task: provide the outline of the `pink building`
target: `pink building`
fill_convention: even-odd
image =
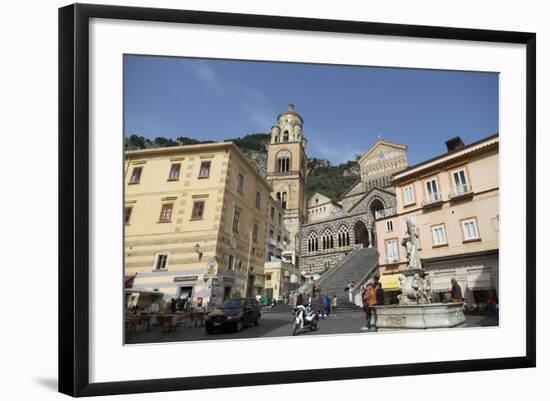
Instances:
[[[399,272],[407,265],[405,250],[401,243],[405,230],[406,218],[415,221],[421,247],[419,251],[423,266],[430,275],[434,294],[441,299],[451,286],[451,278],[456,278],[467,302],[484,303],[490,289],[498,291],[499,258],[499,135],[494,135],[465,146],[459,136],[446,142],[448,152],[434,158],[410,167],[394,175],[394,183],[397,199],[397,207],[376,212],[376,230],[378,238],[380,280],[390,302],[399,291]]]

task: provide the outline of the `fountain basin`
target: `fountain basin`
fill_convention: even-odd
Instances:
[[[373,314],[371,324],[377,331],[392,330],[419,330],[445,328],[459,327],[465,323],[465,319],[463,303],[432,303],[428,304],[372,306]]]

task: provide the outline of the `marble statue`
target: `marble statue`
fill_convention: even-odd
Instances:
[[[418,250],[419,244],[417,231],[414,222],[409,218],[407,218],[406,223],[407,228],[406,233],[402,241],[402,245],[406,248],[406,254],[408,262],[407,269],[422,269],[422,265],[418,254]]]

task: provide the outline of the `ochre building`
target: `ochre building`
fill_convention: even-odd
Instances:
[[[138,295],[140,290],[162,292],[165,299],[184,298],[197,303],[215,303],[237,294],[252,296],[262,292],[265,255],[271,188],[266,179],[257,172],[232,142],[217,143],[131,151],[126,152],[124,177],[125,195],[125,277],[134,281],[130,289]]]

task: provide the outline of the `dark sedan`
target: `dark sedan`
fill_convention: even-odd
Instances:
[[[210,334],[215,331],[230,330],[239,331],[250,324],[258,325],[261,316],[259,303],[256,299],[250,298],[232,298],[227,300],[222,304],[218,306],[209,314],[205,323],[206,332]]]

